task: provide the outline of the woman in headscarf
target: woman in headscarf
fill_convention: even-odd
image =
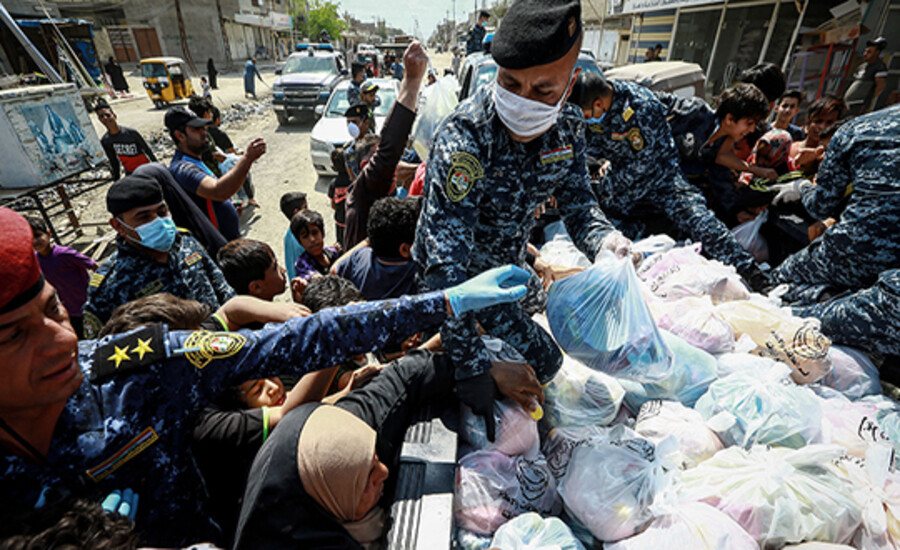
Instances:
[[[107,63],[104,66],[105,71],[109,76],[113,87],[116,92],[123,92],[128,93],[130,90],[127,81],[124,76],[123,70],[114,57],[110,56]]]
[[[207,66],[208,78],[211,89],[215,90],[219,88],[217,88],[217,76],[218,72],[215,66],[213,58],[208,58]]]

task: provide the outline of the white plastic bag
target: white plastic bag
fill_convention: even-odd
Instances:
[[[734,268],[717,261],[704,259],[699,253],[702,245],[698,244],[675,248],[664,253],[655,254],[644,260],[637,272],[639,278],[645,282],[656,296],[668,300],[674,300],[690,296],[708,295],[716,303],[735,300],[746,300],[751,296]]]
[[[666,252],[675,247],[676,242],[669,236],[665,234],[658,234],[643,239],[639,241],[634,242],[630,251],[642,254],[645,258],[655,254]]]
[[[575,538],[571,531],[560,519],[553,517],[545,519],[535,513],[527,513],[513,519],[500,527],[495,534],[490,547],[505,550],[584,550],[584,546]]]
[[[459,526],[480,535],[491,535],[501,524],[525,512],[536,512],[547,515],[558,515],[561,510],[561,503],[556,487],[556,480],[550,471],[545,459],[539,454],[532,458],[512,457],[497,452],[477,451],[461,457],[457,471],[457,480],[454,504],[455,517]]]
[[[695,409],[706,418],[708,426],[715,431],[726,446],[736,445],[743,447],[758,444],[799,448],[811,443],[820,443],[822,436],[821,407],[819,398],[807,387],[796,385],[790,378],[790,368],[782,364],[776,364],[766,371],[749,371],[737,372],[712,383],[707,392],[696,402]]]
[[[662,401],[656,400],[645,403],[640,409],[635,426],[635,431],[642,437],[656,444],[671,436],[678,441],[677,461],[682,469],[691,468],[710,457],[723,448],[723,444],[716,434],[706,426],[705,421],[701,414],[675,401]]]
[[[440,79],[426,89],[423,95],[421,104],[418,110],[411,134],[413,139],[413,147],[422,160],[427,162],[432,143],[440,123],[457,107],[458,99],[455,90],[457,84],[455,79],[445,78]]]
[[[644,531],[630,538],[613,543],[604,545],[604,550],[647,550],[670,549],[711,550],[759,550],[758,544],[740,525],[727,515],[713,507],[699,502],[686,502],[661,507],[649,527]]]
[[[558,488],[567,512],[588,529],[600,541],[616,541],[633,535],[641,531],[652,519],[650,508],[655,498],[668,484],[676,465],[669,460],[678,443],[672,439],[666,440],[658,447],[643,439],[632,439],[621,442],[582,446],[575,448],[566,474]]]
[[[767,370],[776,364],[776,361],[770,358],[742,352],[736,352],[732,353],[725,353],[717,356],[717,373],[719,378],[723,378],[735,372],[754,372],[762,370]],[[755,343],[752,348],[756,348]]]
[[[617,442],[638,438],[638,434],[631,429],[623,425],[617,425],[607,428],[591,426],[583,427],[553,428],[548,434],[542,445],[542,450],[553,475],[559,480],[565,476],[575,448],[582,446],[598,445],[602,443]]]
[[[862,512],[852,485],[833,463],[843,454],[839,447],[828,445],[811,445],[798,450],[755,446],[748,450],[737,447],[726,448],[696,467],[683,472],[682,479],[685,498],[703,501],[730,515],[764,548],[778,548],[789,542],[814,541],[848,543],[860,524]]]
[[[590,267],[593,263],[579,250],[568,236],[558,236],[551,240],[546,242],[541,247],[539,251],[541,260],[547,263],[560,266],[571,267]]]
[[[832,367],[831,371],[818,382],[826,386],[837,390],[850,399],[859,399],[868,395],[876,395],[882,393],[882,388],[878,369],[864,353],[853,348],[832,345],[829,350],[829,356]]]
[[[522,455],[532,455],[539,449],[539,437],[537,423],[528,412],[523,409],[519,404],[505,398],[494,402],[494,416],[496,433],[495,442],[490,442],[487,437],[487,431],[484,418],[473,413],[469,407],[464,404],[460,404],[460,410],[462,425],[462,438],[475,450],[497,451],[509,456]]]
[[[860,401],[851,402],[839,394],[837,397],[820,399],[822,414],[823,442],[834,444],[844,448],[847,455],[861,459],[865,457],[867,451],[871,445],[880,443],[890,445],[890,440],[884,431],[880,429],[877,419],[878,409],[876,405]]]
[[[544,388],[544,413],[548,423],[555,427],[604,426],[610,424],[615,418],[621,405],[625,392],[621,385],[613,378],[599,371],[588,368],[568,354],[564,354],[562,366],[555,376]]]
[[[859,490],[860,499],[862,506],[862,525],[852,540],[855,547],[867,550],[895,550],[900,548],[900,474],[892,470],[893,451],[890,445],[872,445],[867,451],[864,460],[839,460],[837,465],[846,475],[855,488]]]
[[[709,295],[700,297],[687,297],[672,301],[656,300],[650,300],[648,304],[658,326],[685,340],[689,344],[713,354],[729,352],[734,349],[735,341],[734,333],[731,327],[721,314],[717,312]]]
[[[673,367],[669,376],[658,381],[640,382],[623,379],[618,381],[625,390],[624,403],[629,410],[637,412],[644,403],[653,399],[676,400],[691,407],[707,390],[710,384],[717,379],[717,363],[714,357],[702,350],[692,346],[680,338],[662,329],[660,332],[673,357]]]
[[[658,380],[670,375],[672,367],[672,357],[641,295],[640,287],[630,258],[618,258],[605,252],[593,266],[580,273],[554,283],[548,292],[547,315],[553,335],[563,350],[590,367],[614,376],[641,381]]]
[[[717,308],[731,326],[737,336],[748,334],[758,346],[752,353],[765,357],[769,357],[791,366],[794,370],[792,377],[799,385],[814,382],[825,376],[832,367],[828,354],[831,342],[819,329],[820,325],[819,320],[798,318],[763,301],[742,301],[721,304]]]
[[[762,225],[767,221],[768,215],[768,210],[765,210],[754,219],[741,224],[732,229],[733,235],[742,248],[754,256],[757,262],[766,262],[769,258],[769,250],[767,241],[760,233]]]

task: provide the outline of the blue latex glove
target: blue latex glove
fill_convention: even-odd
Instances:
[[[126,489],[123,491],[115,490],[108,495],[104,500],[102,504],[102,508],[109,513],[117,513],[128,518],[129,520],[134,521],[138,502],[138,495],[130,489]]]
[[[470,311],[477,310],[504,303],[515,302],[523,298],[528,291],[524,285],[532,277],[528,271],[513,265],[505,265],[484,272],[463,283],[447,289],[445,293],[450,303],[453,315],[458,316]]]

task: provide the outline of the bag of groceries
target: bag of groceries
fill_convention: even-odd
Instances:
[[[625,392],[621,385],[613,378],[600,371],[591,369],[582,364],[568,354],[564,354],[562,366],[555,376],[544,388],[544,413],[548,423],[555,427],[602,426],[610,424],[618,414]]]
[[[575,448],[582,446],[595,446],[602,443],[617,442],[638,438],[638,434],[634,430],[624,425],[619,424],[609,427],[586,426],[582,427],[563,427],[551,429],[542,443],[542,450],[552,473],[557,480],[561,480],[565,475]]]
[[[672,367],[672,357],[642,297],[640,287],[630,258],[617,258],[610,253],[604,253],[593,266],[580,273],[554,283],[548,292],[547,315],[552,334],[563,350],[589,367],[617,377],[643,381],[658,380],[670,375]]]
[[[735,344],[735,336],[731,327],[721,314],[717,312],[709,295],[700,297],[687,297],[672,301],[654,300],[647,302],[659,328],[666,330],[686,341],[686,342],[711,354],[718,354],[733,351]]]
[[[848,347],[831,345],[829,352],[829,358],[833,368],[818,382],[823,385],[837,390],[850,399],[859,399],[868,395],[876,395],[882,393],[882,388],[878,369],[864,352]]]
[[[542,455],[538,454],[530,458],[520,456],[512,457],[498,452],[476,451],[462,457],[459,462],[454,503],[455,518],[459,527],[480,535],[491,535],[506,521],[526,512],[537,512],[544,515],[558,515],[561,511],[561,503],[556,487],[556,481]]]
[[[494,415],[496,431],[495,442],[490,442],[487,437],[487,430],[484,418],[473,413],[467,405],[460,403],[462,430],[462,437],[474,450],[497,451],[509,456],[524,455],[531,455],[538,451],[540,445],[537,423],[531,415],[519,404],[507,398],[502,398],[494,401]]]
[[[559,518],[551,517],[546,519],[535,513],[531,512],[519,516],[501,526],[495,534],[490,547],[505,550],[584,550],[584,546],[576,539],[569,528]]]
[[[717,308],[731,326],[736,336],[749,335],[758,346],[752,353],[771,358],[791,366],[794,370],[792,377],[799,385],[814,382],[825,376],[832,367],[828,354],[831,342],[819,329],[820,325],[817,320],[797,318],[767,303],[755,301],[741,301],[721,304]]]
[[[440,124],[454,110],[458,103],[456,89],[458,85],[455,78],[444,77],[425,89],[422,103],[419,107],[411,133],[413,148],[423,161],[427,162],[431,146]]]
[[[766,371],[736,372],[711,384],[708,390],[697,402],[694,408],[707,420],[707,425],[714,430],[726,446],[748,447],[755,444],[800,448],[810,443],[820,443],[822,436],[822,415],[820,401],[813,391],[807,387],[796,385],[790,378],[791,369],[783,364],[777,364]]]
[[[766,262],[769,258],[769,250],[768,243],[765,237],[760,234],[761,226],[767,221],[768,215],[768,210],[765,210],[754,219],[740,224],[732,229],[732,232],[741,247],[752,255],[757,262]]]
[[[900,548],[900,473],[895,472],[892,466],[894,451],[889,445],[878,444],[868,448],[864,460],[856,459],[845,459],[837,462],[838,467],[846,474],[851,483],[859,492],[862,508],[862,525],[853,538],[853,545],[857,548],[869,550],[895,550]]]
[[[675,300],[686,297],[708,295],[715,303],[749,299],[750,295],[735,269],[720,262],[703,258],[700,254],[701,244],[697,244],[676,248],[660,254],[655,254],[644,260],[637,273],[639,278],[644,281],[655,295],[666,300]]]
[[[682,474],[684,498],[705,502],[726,513],[736,521],[764,548],[778,548],[790,542],[814,541],[848,543],[861,523],[862,511],[853,486],[834,463],[842,454],[840,447],[829,445],[811,445],[801,449],[755,446],[748,450],[738,447],[727,448]]]
[[[714,432],[706,426],[704,417],[695,410],[688,408],[676,401],[666,401],[654,400],[644,404],[640,409],[635,426],[635,430],[639,436],[657,444],[669,437],[674,437],[679,443],[676,461],[682,469],[691,468],[710,457],[723,448],[722,442]]]
[[[617,541],[633,535],[645,528],[652,518],[650,508],[656,496],[668,486],[673,471],[678,467],[670,459],[678,444],[672,439],[666,440],[657,447],[645,439],[631,439],[626,441],[576,446],[569,463],[567,472],[559,488],[567,513],[589,530],[593,536],[602,541]]]

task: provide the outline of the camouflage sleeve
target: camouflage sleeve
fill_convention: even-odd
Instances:
[[[294,318],[282,324],[269,324],[259,331],[244,330],[233,332],[183,331],[168,332],[168,347],[171,358],[164,362],[160,375],[168,380],[185,379],[185,372],[190,374],[185,381],[195,394],[193,406],[198,407],[212,400],[224,390],[247,380],[285,374],[299,375],[336,365],[352,356],[380,349],[389,342],[398,340],[426,327],[439,325],[447,316],[447,304],[444,292],[432,292],[426,294],[325,309],[312,316]]]
[[[578,248],[590,258],[594,258],[600,250],[600,245],[604,237],[614,229],[603,213],[590,187],[586,158],[586,144],[582,130],[575,135],[573,167],[569,180],[558,187],[554,193],[566,228]]]
[[[806,307],[795,307],[792,312],[799,317],[815,317],[821,321],[822,332],[834,342],[851,346],[861,349],[868,349],[885,354],[900,354],[900,268],[883,272],[874,286],[833,301]]]
[[[111,303],[108,294],[109,288],[104,284],[108,271],[108,265],[104,262],[89,280],[86,300],[82,307],[84,322],[84,335],[86,339],[95,339],[105,323],[111,315],[115,305]]]
[[[236,295],[234,289],[228,284],[219,268],[206,252],[200,244],[195,242],[194,246],[201,255],[202,253],[204,269],[212,285],[220,306]]]
[[[830,142],[816,177],[816,186],[811,188],[807,185],[803,192],[802,201],[809,214],[820,220],[828,218],[835,214],[842,200],[846,194],[847,187],[853,182],[850,166],[850,159],[852,135],[848,132],[843,132],[847,128],[842,128],[835,135]]]
[[[466,281],[474,242],[474,227],[479,215],[479,198],[488,190],[482,189],[480,155],[476,140],[469,130],[459,128],[451,119],[440,129],[431,150],[426,172],[423,210],[415,238],[422,243],[418,246],[427,251],[427,256],[420,266],[427,289],[443,289]],[[456,379],[463,379],[478,375],[490,369],[490,362],[485,348],[478,334],[474,313],[468,313],[460,316],[448,318],[441,329],[442,343],[456,366]]]

